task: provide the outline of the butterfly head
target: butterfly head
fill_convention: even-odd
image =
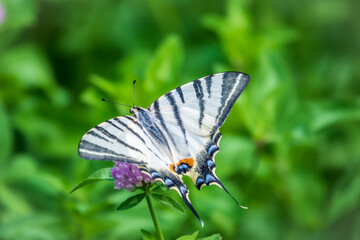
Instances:
[[[134,115],[136,118],[140,113],[140,111],[141,113],[144,109],[140,107],[132,106],[134,107],[131,107],[129,111],[130,111],[130,114]]]
[[[130,114],[134,115],[138,115],[137,114],[139,110],[139,108],[134,106],[132,107],[131,107],[129,111],[130,113]]]
[[[146,125],[147,126],[152,126],[154,120],[149,110],[145,109],[146,108],[138,107],[135,106],[130,109],[130,113],[133,114],[134,117],[140,120],[141,123]]]

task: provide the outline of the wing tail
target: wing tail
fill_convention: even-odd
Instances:
[[[185,203],[192,212],[200,222],[202,227],[205,226],[203,222],[192,205],[188,196],[189,192],[186,186],[177,174],[174,173],[169,170],[166,170],[162,169],[161,171],[157,171],[154,169],[149,169],[150,175],[154,180],[158,180],[164,183],[165,186],[169,189],[173,189],[177,191]]]
[[[221,182],[216,176],[212,176],[216,179],[214,181],[209,184],[212,185],[216,185],[223,189],[235,202],[238,206],[244,209],[248,209],[248,207],[240,205],[238,202],[230,193]]]
[[[216,185],[223,189],[236,203],[239,206],[245,209],[248,208],[239,204],[236,199],[232,196],[215,174],[215,170],[216,166],[214,160],[214,158],[219,149],[218,145],[221,137],[221,134],[218,130],[212,137],[204,149],[197,154],[195,160],[196,164],[195,164],[193,169],[188,174],[192,179],[195,185],[199,190],[205,185],[207,186],[212,185]]]

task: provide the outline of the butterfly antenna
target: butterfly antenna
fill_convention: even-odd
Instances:
[[[132,106],[125,104],[123,104],[115,102],[109,101],[103,98],[102,97],[102,101],[114,104],[116,104],[129,107],[130,109],[131,107]]]
[[[135,86],[136,80],[134,80],[133,83],[133,108],[135,105]]]

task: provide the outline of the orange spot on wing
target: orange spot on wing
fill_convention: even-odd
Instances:
[[[174,172],[175,174],[176,172],[175,173],[175,168],[174,164],[170,164],[170,170]]]
[[[178,167],[181,163],[184,163],[188,165],[190,167],[192,167],[194,163],[194,159],[191,157],[189,158],[181,159],[177,164]]]

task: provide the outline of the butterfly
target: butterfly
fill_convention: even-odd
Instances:
[[[161,181],[167,188],[176,190],[189,208],[203,225],[202,221],[189,200],[189,192],[182,179],[182,175],[188,175],[199,190],[203,187],[214,184],[222,188],[237,202],[226,189],[215,174],[215,165],[214,158],[219,149],[219,142],[222,136],[219,129],[225,121],[236,101],[248,84],[251,76],[238,72],[224,72],[214,74],[198,79],[176,88],[157,99],[147,108],[134,106],[130,110],[131,115],[112,118],[94,127],[83,136],[79,144],[78,151],[81,158],[92,160],[103,160],[124,162],[138,165],[141,172],[150,175],[152,179]]]

